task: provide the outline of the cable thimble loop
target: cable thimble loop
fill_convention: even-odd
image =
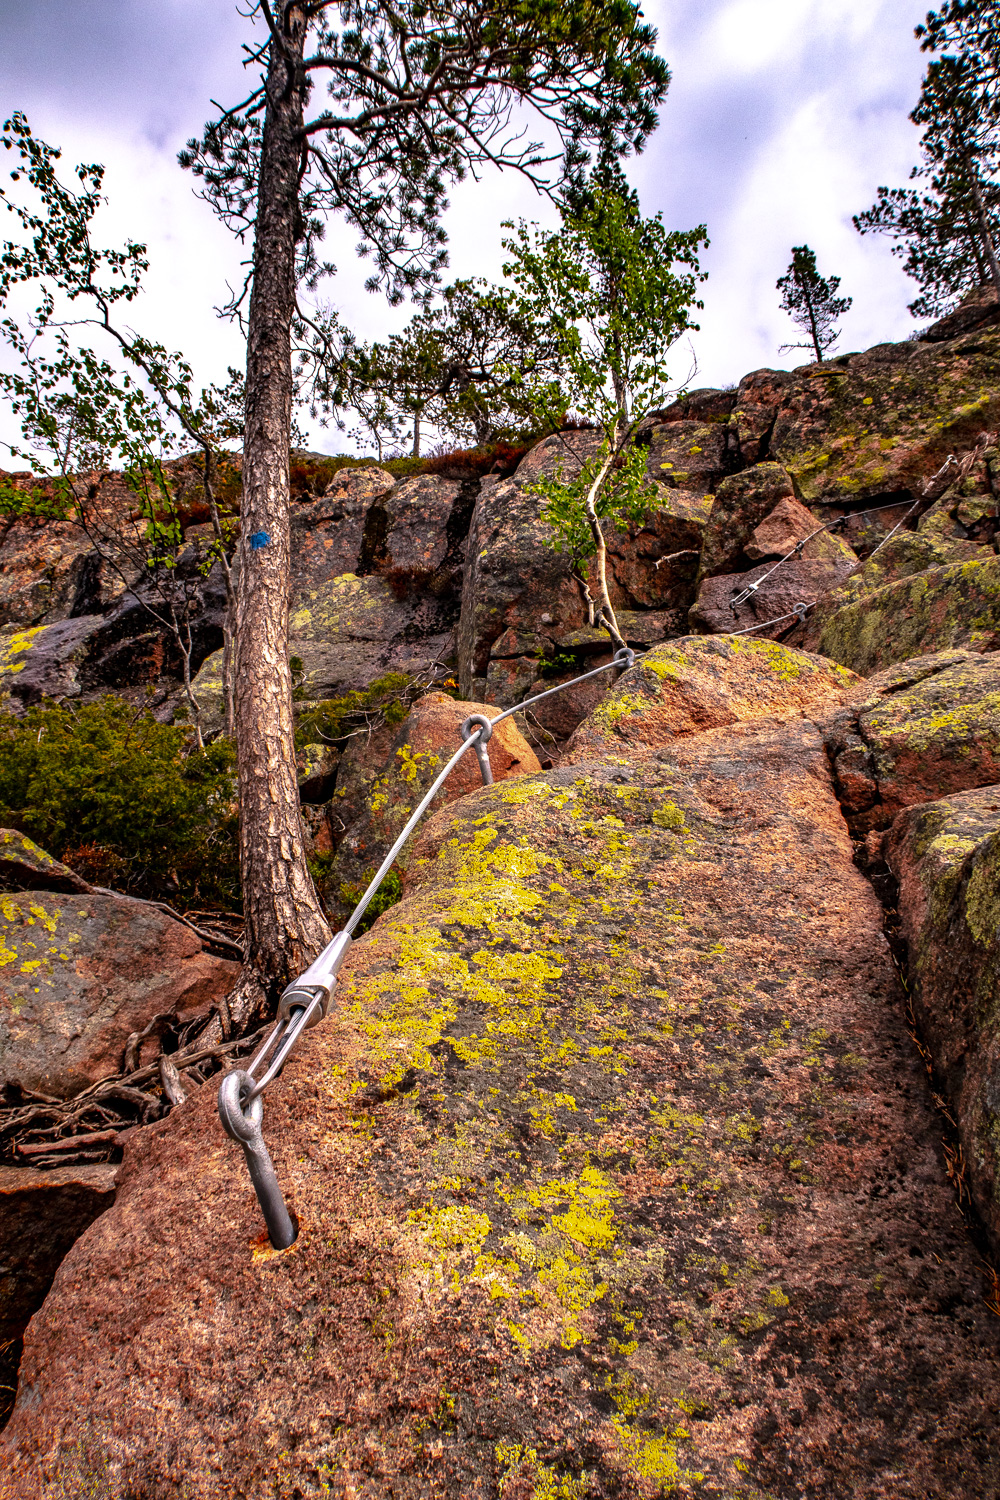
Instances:
[[[271,1244],[277,1249],[285,1249],[295,1242],[297,1228],[288,1211],[262,1134],[263,1102],[260,1096],[250,1098],[255,1086],[253,1077],[245,1070],[234,1070],[225,1076],[219,1089],[218,1106],[220,1120],[227,1134],[242,1146],[253,1186],[266,1223]],[[250,1100],[245,1111],[244,1099]]]
[[[460,730],[463,740],[467,742],[473,739],[477,727],[480,732],[473,747],[481,769],[483,785],[491,785],[494,779],[487,749],[487,744],[493,733],[492,721],[484,714],[473,714],[464,721]]]
[[[800,623],[804,622],[806,613],[811,606],[807,603],[803,602],[799,602],[792,605],[792,611],[797,617]]]
[[[627,645],[618,649],[615,653],[612,659],[612,664],[620,666],[625,670],[633,666],[636,658],[636,654],[634,650]]]

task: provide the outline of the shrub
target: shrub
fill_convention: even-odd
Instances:
[[[295,736],[296,749],[311,743],[335,742],[355,730],[383,724],[395,725],[405,720],[416,685],[416,679],[405,673],[389,673],[376,679],[363,691],[354,690],[339,698],[319,701],[310,704],[300,715]],[[297,658],[292,658],[293,676]]]
[[[91,880],[149,894],[175,893],[184,897],[229,904],[238,901],[237,820],[234,805],[234,748],[222,739],[198,752],[189,728],[161,724],[146,710],[110,696],[84,705],[47,704],[28,709],[22,717],[0,714],[0,823],[17,828]]]
[[[72,511],[72,493],[64,481],[43,480],[26,486],[17,482],[10,475],[0,472],[0,518],[15,519],[29,519],[42,521],[67,519]]]
[[[401,900],[403,892],[401,876],[395,868],[390,868],[354,931],[356,937],[369,930],[379,916]],[[340,899],[348,908],[354,908],[363,895],[375,873],[375,868],[365,872],[359,883],[342,883],[339,890]]]

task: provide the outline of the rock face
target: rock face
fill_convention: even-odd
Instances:
[[[898,881],[901,930],[906,943],[913,1011],[952,1111],[963,1150],[966,1183],[996,1251],[1000,1251],[1000,889],[1000,789],[995,785],[951,796],[899,814],[885,842],[886,857]]]
[[[922,1067],[909,1041],[875,896],[855,866],[813,712],[840,691],[837,671],[784,653],[799,675],[759,670],[761,718],[751,716],[752,683],[739,650],[712,666],[710,642],[654,743],[615,735],[613,752],[476,791],[437,814],[418,849],[405,896],[351,951],[331,1018],[311,1032],[268,1096],[264,1131],[301,1228],[289,1252],[268,1250],[239,1151],[220,1133],[209,1088],[128,1144],[115,1205],[74,1245],[26,1336],[18,1402],[2,1442],[4,1500],[77,1493],[409,1497],[704,1494],[862,1500],[964,1500],[1000,1487],[992,1420],[1000,1397],[1000,1325],[984,1305],[980,1270],[943,1170]],[[674,738],[673,723],[729,684],[742,712]]]
[[[4,1261],[0,1273],[0,1427],[6,1419],[13,1402],[24,1331],[30,1317],[43,1302],[57,1268],[69,1248],[98,1216],[113,1203],[116,1166],[97,1164],[44,1171],[0,1166],[0,1244]]]
[[[996,327],[968,333],[947,343],[924,344],[913,342],[883,345],[795,371],[780,391],[780,401],[772,407],[773,425],[768,440],[768,455],[786,468],[800,498],[808,504],[819,499],[868,500],[904,491],[919,495],[921,484],[940,466],[948,454],[971,444],[980,432],[996,429],[1000,404],[991,370],[1000,331]]]
[[[992,651],[1000,647],[1000,559],[990,554],[979,560],[932,568],[894,581],[818,620],[806,637],[820,651],[866,675],[894,662],[956,647],[968,647],[977,651]]]
[[[716,633],[750,629],[766,638],[781,639],[799,629],[799,620],[805,618],[802,607],[810,608],[851,571],[855,564],[845,559],[824,558],[813,560],[790,560],[777,569],[770,561],[741,574],[722,574],[704,580],[689,615],[691,629]],[[749,598],[741,598],[749,590]]]
[[[948,793],[1000,782],[1000,665],[995,656],[959,651],[926,655],[878,673],[852,694],[850,706],[837,716],[827,738],[842,804],[856,833],[888,828],[900,810],[930,801]]]
[[[208,953],[192,930],[147,904],[114,895],[57,893],[34,890],[0,895],[0,1088],[10,1084],[51,1096],[65,1097],[118,1070],[129,1034],[141,1031],[159,1015],[165,1020],[204,1014],[233,984],[239,965]]]
[[[357,890],[357,896],[377,868],[425,792],[462,743],[461,727],[468,716],[478,713],[496,717],[484,704],[456,701],[442,692],[424,695],[413,705],[405,721],[394,730],[382,728],[369,741],[362,735],[348,753],[354,761],[338,779],[340,795],[332,800],[329,813],[347,827],[340,840],[335,829],[330,829],[331,845],[337,843],[337,856],[323,890],[330,910],[338,910],[340,888],[345,883]],[[496,782],[540,770],[539,761],[511,717],[499,723],[487,746],[493,775]],[[442,807],[482,785],[482,775],[474,752],[467,752],[437,795],[434,807]],[[405,870],[412,859],[412,846],[401,854],[397,868]],[[345,918],[352,904],[346,903]]]
[[[572,762],[623,749],[648,751],[668,745],[677,737],[767,716],[780,720],[827,712],[839,705],[855,680],[854,675],[822,659],[753,638],[723,637],[691,637],[653,649],[634,666],[624,672],[589,719],[582,724],[568,744],[566,758]]]
[[[1000,479],[997,303],[984,296],[912,341],[789,371],[756,370],[733,391],[695,391],[637,429],[657,503],[643,522],[607,536],[610,593],[624,636],[644,658],[543,700],[496,730],[490,749],[497,784],[484,789],[471,756],[443,794],[431,825],[400,862],[402,897],[352,949],[330,1018],[310,1033],[268,1096],[264,1131],[301,1229],[289,1252],[268,1247],[239,1151],[219,1133],[213,1084],[127,1140],[114,1209],[110,1169],[0,1170],[0,1337],[12,1373],[24,1323],[77,1235],[26,1335],[17,1406],[0,1447],[2,1500],[192,1496],[592,1500],[674,1494],[734,1500],[956,1500],[1000,1494],[996,1295],[947,1178],[963,1181],[1000,1254],[1000,1021],[997,1014],[1000,816]],[[599,436],[574,430],[538,442],[513,473],[434,466],[410,476],[295,456],[290,657],[317,739],[298,751],[303,825],[331,914],[343,912],[457,742],[465,716],[512,706],[612,660],[607,634],[590,625],[594,581],[552,548],[535,482],[592,457]],[[94,890],[11,830],[0,834],[0,1085],[63,1096],[118,1068],[127,1039],[208,1010],[236,973],[162,912]],[[114,579],[72,523],[0,523],[0,702],[13,713],[42,698],[145,693],[166,720],[179,706],[177,654],[142,605],[148,578]],[[222,728],[222,581],[196,567],[205,524],[192,499],[186,566],[199,578],[194,660],[206,732]],[[883,913],[858,865],[895,874],[913,1014],[959,1138],[945,1143],[883,934]],[[119,476],[93,476],[88,503],[130,504]]]

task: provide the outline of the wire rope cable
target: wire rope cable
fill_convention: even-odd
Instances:
[[[627,670],[646,655],[624,645],[607,663],[526,699],[494,716],[473,713],[461,726],[463,741],[422,797],[379,866],[341,931],[279,998],[277,1023],[252,1060],[244,1067],[225,1074],[219,1087],[218,1108],[223,1129],[243,1147],[250,1175],[273,1247],[284,1250],[294,1242],[298,1230],[287,1208],[262,1132],[264,1090],[277,1078],[302,1034],[326,1016],[341,966],[353,942],[353,935],[384,879],[434,799],[464,756],[472,750],[479,760],[484,784],[492,783],[487,744],[499,723],[558,693],[615,669]],[[744,634],[794,618],[802,620],[811,604],[797,604],[791,613],[732,634]]]

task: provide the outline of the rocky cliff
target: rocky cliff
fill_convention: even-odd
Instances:
[[[732,391],[696,391],[640,431],[661,503],[643,526],[610,539],[614,601],[639,661],[520,713],[490,745],[497,784],[454,783],[399,870],[401,895],[350,952],[330,1019],[311,1032],[267,1097],[266,1134],[300,1229],[290,1251],[269,1249],[239,1150],[218,1129],[213,1083],[185,1073],[185,1103],[51,1171],[8,1165],[1,1187],[10,1225],[4,1326],[16,1344],[30,1312],[12,1417],[2,1437],[2,1496],[493,1496],[503,1500],[614,1496],[959,1497],[1000,1492],[993,1432],[1000,1347],[1000,1021],[996,1018],[1000,813],[996,447],[1000,329],[989,319],[789,373],[757,371]],[[384,851],[472,711],[511,706],[610,658],[588,618],[587,587],[547,545],[531,483],[541,470],[578,463],[595,437],[572,431],[537,444],[512,472],[410,474],[348,467],[301,491],[291,620],[301,699],[303,816],[332,913]],[[129,1056],[152,1075],[194,1011],[225,985],[226,958],[168,914],[125,910],[21,840],[4,867],[0,1058],[12,1087],[64,1092]],[[14,520],[4,532],[0,682],[15,709],[48,694],[146,693],[165,720],[181,706],[176,665],[133,591],[111,587],[72,524]],[[196,689],[211,724],[220,717],[221,590],[205,580]],[[43,941],[37,962],[54,993],[38,999],[19,959],[27,935],[72,918],[92,949]],[[67,1204],[59,1231],[38,1204]],[[187,990],[159,977],[186,964]]]

